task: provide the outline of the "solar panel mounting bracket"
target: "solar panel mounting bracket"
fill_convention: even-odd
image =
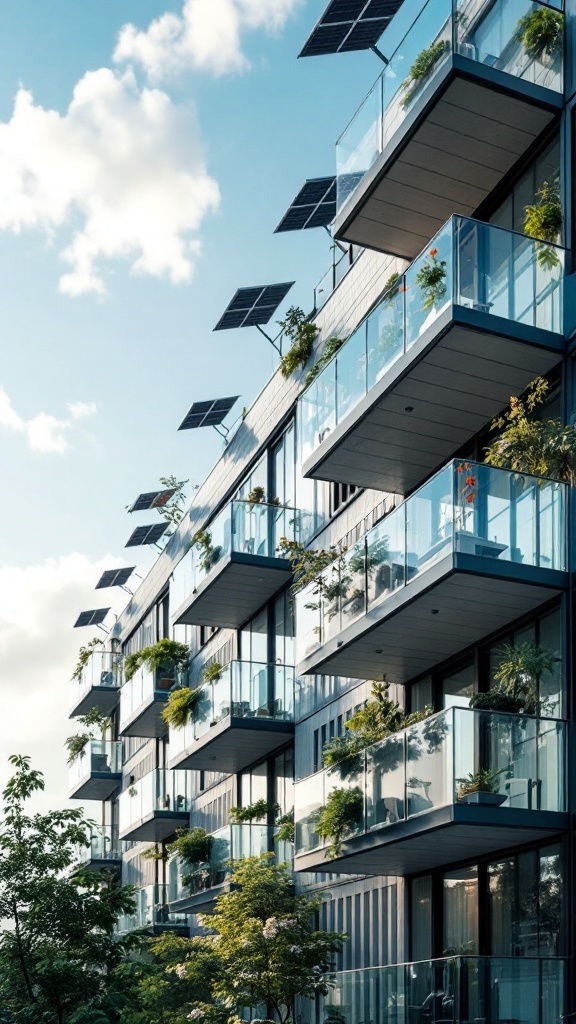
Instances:
[[[281,357],[282,355],[282,350],[281,345],[277,345],[277,340],[282,334],[277,335],[277,339],[272,339],[263,329],[260,325],[256,324],[257,329],[274,348]]]
[[[377,45],[372,45],[370,48],[383,63],[387,66],[390,64],[389,59],[385,57],[383,53],[380,50]]]

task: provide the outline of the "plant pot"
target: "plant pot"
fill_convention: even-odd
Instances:
[[[487,792],[485,791],[477,791],[459,795],[459,802],[469,804],[489,806],[500,806],[506,801],[507,797],[505,794]]]

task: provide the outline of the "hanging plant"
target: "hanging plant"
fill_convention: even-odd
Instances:
[[[168,856],[168,850],[158,844],[154,844],[143,851],[141,855],[144,859],[160,862],[162,861],[166,861]]]
[[[124,662],[124,676],[126,681],[130,680],[141,666],[145,665],[150,671],[155,672],[162,670],[169,674],[187,667],[190,653],[189,647],[185,644],[166,638],[127,656]]]
[[[550,8],[540,7],[531,11],[520,19],[517,26],[516,39],[521,42],[527,55],[532,59],[541,60],[545,57],[555,58],[563,52],[564,24],[563,14]]]
[[[402,102],[404,108],[408,107],[418,91],[423,80],[429,76],[436,64],[440,61],[447,51],[448,46],[447,42],[443,40],[439,40],[430,47],[422,50],[417,56],[411,67],[405,83],[406,87],[413,83],[413,88],[410,88]]]
[[[222,546],[213,546],[211,533],[207,530],[200,530],[192,537],[192,544],[196,549],[199,555],[198,561],[201,569],[206,573],[219,561],[222,553]]]
[[[364,820],[364,794],[358,786],[350,789],[344,788],[336,788],[329,794],[326,804],[317,815],[316,830],[321,839],[329,842],[326,854],[329,859],[339,856],[342,850],[344,840],[354,834],[362,827]]]
[[[266,818],[272,811],[276,812],[276,806],[271,806],[267,800],[263,798],[250,805],[243,807],[234,807],[230,808],[229,815],[231,822],[235,824],[250,823],[255,819]]]
[[[490,465],[511,470],[518,473],[566,481],[572,485],[576,480],[576,426],[572,424],[564,426],[559,418],[535,418],[535,412],[546,400],[549,390],[549,383],[544,378],[536,378],[529,386],[523,398],[511,397],[509,409],[493,421],[491,429],[500,431],[499,436],[486,448],[485,462]]]
[[[163,721],[172,728],[183,728],[191,721],[197,721],[201,716],[201,711],[206,701],[206,694],[202,688],[192,689],[188,687],[181,687],[171,692],[162,713]]]
[[[525,207],[525,213],[524,230],[525,234],[532,238],[556,244],[560,240],[563,222],[563,214],[559,188],[557,184],[544,181],[543,185],[536,193],[537,203]],[[560,265],[560,258],[554,247],[537,245],[537,262],[545,269],[550,270]]]
[[[214,662],[207,665],[205,665],[202,671],[202,682],[206,684],[216,682],[222,678],[223,667],[219,662]]]
[[[330,337],[326,342],[323,348],[322,353],[316,364],[308,371],[304,381],[304,388],[308,387],[328,364],[340,349],[344,343],[344,339],[336,337]]]
[[[276,824],[279,828],[275,834],[275,838],[277,842],[294,843],[295,841],[295,833],[294,808],[285,814],[277,818]]]
[[[440,304],[445,297],[447,292],[446,277],[446,270],[447,264],[446,260],[437,260],[438,249],[431,248],[421,268],[416,275],[415,282],[423,294],[423,308],[428,311]]]
[[[78,662],[73,673],[72,680],[81,679],[83,672],[93,654],[95,649],[102,646],[105,641],[99,637],[95,637],[84,646],[80,648],[78,656]]]
[[[317,326],[311,322],[303,311],[296,307],[291,307],[287,312],[285,321],[279,321],[279,325],[283,333],[292,343],[288,351],[281,357],[280,364],[281,374],[285,380],[305,365],[312,353],[314,344],[319,332]]]
[[[213,838],[204,828],[194,827],[190,829],[177,830],[176,838],[168,847],[168,853],[172,856],[178,856],[189,865],[207,863],[210,859],[213,842]]]

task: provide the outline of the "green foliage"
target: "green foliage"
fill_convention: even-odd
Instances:
[[[209,918],[209,926],[217,934],[213,947],[220,959],[222,970],[212,989],[217,1000],[237,1012],[244,1006],[269,1006],[280,1024],[294,1020],[294,1002],[297,996],[314,998],[317,993],[327,993],[329,986],[328,974],[333,968],[333,960],[342,947],[345,936],[316,930],[313,924],[323,898],[294,893],[292,875],[286,866],[276,864],[271,856],[249,858],[237,863],[231,877],[232,891],[218,898],[216,912]]]
[[[126,682],[130,680],[141,666],[145,665],[151,671],[163,670],[171,674],[187,667],[190,653],[188,645],[165,638],[154,644],[127,656],[124,663],[124,674]]]
[[[493,421],[491,429],[500,431],[499,435],[486,450],[485,462],[490,465],[528,474],[566,481],[572,485],[576,478],[576,427],[571,424],[564,427],[558,418],[536,418],[534,414],[539,406],[545,402],[549,391],[549,384],[542,378],[536,378],[529,386],[523,399],[511,397],[509,409]]]
[[[421,83],[432,71],[435,66],[441,59],[447,51],[447,43],[443,40],[439,40],[430,47],[422,50],[415,59],[411,67],[406,80],[406,85],[414,83],[413,88],[408,91],[402,103],[403,107],[408,107],[416,94]]]
[[[260,504],[265,502],[266,495],[265,488],[261,486],[256,486],[248,493],[247,500],[250,505]]]
[[[277,818],[276,824],[278,828],[275,835],[277,841],[289,843],[294,843],[295,839],[295,832],[294,809]]]
[[[351,788],[336,788],[330,792],[325,805],[318,814],[316,825],[316,830],[321,839],[329,841],[327,856],[332,859],[341,853],[344,840],[357,832],[362,827],[364,812],[364,794],[358,786]]]
[[[475,694],[470,698],[470,707],[477,709],[496,712],[517,714],[523,709],[525,703],[523,698],[513,696],[497,688],[492,688],[488,691]]]
[[[344,339],[334,337],[330,337],[326,342],[323,348],[322,353],[316,363],[308,372],[304,381],[304,388],[308,387],[316,378],[334,357],[344,343]]]
[[[545,55],[553,58],[561,54],[563,49],[564,19],[562,13],[544,7],[540,7],[528,13],[520,19],[518,23],[516,37],[523,45],[526,53],[529,57],[541,60]]]
[[[222,553],[222,547],[212,545],[212,536],[209,530],[201,530],[196,532],[192,539],[192,544],[196,549],[199,555],[199,564],[201,569],[206,573],[218,562]]]
[[[64,744],[68,754],[67,763],[72,764],[81,753],[90,741],[95,738],[95,730],[99,730],[102,740],[104,740],[108,730],[111,726],[111,721],[109,717],[104,716],[99,708],[94,707],[88,711],[86,715],[78,717],[78,722],[85,727],[86,731],[68,737]]]
[[[499,789],[499,780],[501,775],[509,770],[505,767],[495,771],[488,769],[481,769],[474,773],[471,773],[464,778],[460,778],[456,780],[459,784],[459,797],[477,792],[496,793]]]
[[[535,239],[555,243],[559,241],[562,229],[563,219],[563,214],[559,188],[557,183],[550,184],[546,180],[536,194],[538,202],[525,207],[524,233]],[[560,265],[560,259],[555,249],[551,246],[537,245],[537,258],[540,265],[547,270],[551,270]]]
[[[223,665],[217,662],[213,662],[204,666],[202,673],[202,683],[211,683],[219,680],[222,677]]]
[[[179,830],[175,840],[168,847],[168,851],[171,856],[178,856],[188,864],[194,864],[205,863],[209,861],[213,841],[212,836],[199,826],[189,829]]]
[[[166,520],[169,525],[168,535],[174,533],[184,516],[186,509],[187,502],[185,488],[189,481],[179,481],[174,475],[167,477],[161,477],[159,482],[166,489],[174,489],[175,493],[166,505],[160,505],[156,506],[159,515]]]
[[[167,853],[165,849],[157,843],[142,851],[141,855],[144,859],[159,862],[167,860]]]
[[[166,724],[174,728],[184,728],[191,720],[195,720],[199,717],[200,709],[206,701],[206,695],[202,688],[192,689],[188,687],[180,687],[170,693],[162,714],[163,719]]]
[[[266,818],[270,812],[271,808],[269,802],[265,799],[261,799],[245,807],[234,807],[230,808],[229,815],[231,821],[236,824],[245,823],[249,823],[256,819]]]
[[[290,561],[294,578],[291,590],[295,594],[312,584],[319,588],[323,586],[323,571],[340,557],[342,552],[334,548],[327,550],[306,548],[298,542],[282,537],[279,542],[278,550],[280,555]]]
[[[544,647],[532,641],[525,641],[515,646],[504,642],[496,651],[499,661],[494,677],[498,685],[484,696],[498,699],[499,695],[509,700],[509,711],[524,711],[530,714],[546,709],[546,702],[540,702],[538,697],[540,680],[553,672],[555,660],[553,653]],[[472,706],[478,707],[477,698]],[[498,709],[493,706],[492,710],[505,710],[502,708]]]
[[[416,275],[415,282],[423,294],[423,306],[425,310],[429,310],[442,302],[447,292],[446,277],[447,261],[437,259],[438,252],[437,248],[431,248],[423,264]]]
[[[288,351],[281,357],[280,368],[282,376],[286,379],[305,365],[312,353],[314,342],[319,332],[315,324],[309,320],[304,312],[296,307],[291,307],[287,312],[285,321],[278,321],[283,334],[291,340],[292,344]]]
[[[84,669],[88,663],[94,652],[95,648],[103,645],[104,641],[102,638],[96,637],[80,648],[78,656],[78,661],[73,674],[72,680],[81,678]]]
[[[124,961],[133,941],[113,936],[112,930],[118,915],[133,911],[133,888],[113,886],[105,873],[87,871],[70,874],[69,870],[75,861],[77,846],[89,846],[92,823],[84,820],[81,810],[64,810],[27,814],[26,803],[45,787],[42,774],[31,768],[29,758],[16,756],[9,759],[15,771],[3,793],[3,826],[0,836],[0,917],[3,926],[0,932],[0,1004],[11,1024],[85,1024],[100,1021],[110,1024],[120,1019],[108,1015],[109,1008],[122,1002],[110,978]]]

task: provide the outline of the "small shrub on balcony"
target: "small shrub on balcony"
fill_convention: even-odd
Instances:
[[[99,637],[95,637],[84,646],[80,648],[78,656],[78,661],[73,674],[71,678],[80,680],[83,672],[93,654],[95,649],[102,646],[105,641]]]
[[[497,686],[491,689],[488,693],[475,695],[471,701],[471,706],[487,708],[494,711],[522,712],[532,714],[549,711],[553,708],[548,700],[539,700],[539,689],[542,679],[553,672],[556,659],[551,651],[533,641],[526,641],[516,645],[504,643],[496,651],[500,660],[494,675]],[[507,702],[509,707],[501,706]]]
[[[311,584],[322,586],[323,581],[322,572],[342,555],[342,551],[335,548],[326,549],[308,549],[298,542],[282,537],[279,542],[278,551],[280,556],[290,561],[294,578],[292,589],[294,594],[304,589]]]
[[[300,309],[292,306],[287,312],[285,320],[279,322],[282,332],[291,342],[291,348],[281,357],[280,364],[281,374],[285,380],[304,366],[312,354],[314,342],[319,334],[317,326],[307,318],[306,314]]]
[[[172,728],[183,728],[191,721],[196,720],[200,717],[201,709],[205,702],[206,696],[202,688],[192,689],[188,687],[181,687],[171,692],[162,713],[163,721]]]
[[[222,677],[223,665],[217,662],[213,662],[204,666],[202,672],[202,682],[207,684],[217,682]]]
[[[319,812],[316,823],[316,830],[321,839],[329,843],[326,854],[331,859],[338,856],[342,850],[343,842],[359,830],[363,824],[364,808],[364,794],[359,787],[334,789],[329,795],[326,804]]]
[[[458,795],[459,799],[470,794],[478,792],[489,793],[493,794],[498,792],[500,783],[500,776],[509,770],[505,767],[498,770],[482,769],[465,777],[456,780],[459,784]]]
[[[529,386],[523,398],[512,397],[508,409],[492,422],[492,429],[500,431],[499,435],[486,449],[485,462],[490,465],[539,477],[546,477],[567,482],[573,486],[576,479],[576,427],[572,424],[564,426],[559,418],[536,418],[536,411],[546,400],[549,390],[549,383],[542,378],[536,378]]]
[[[563,220],[563,213],[559,189],[557,183],[549,184],[546,180],[536,194],[537,202],[525,207],[525,213],[524,230],[525,234],[537,240],[553,243],[558,243],[561,235]],[[550,245],[537,245],[537,258],[540,265],[544,269],[551,270],[560,265],[560,259],[554,247]]]
[[[111,726],[111,721],[109,717],[103,715],[99,708],[93,707],[85,716],[79,716],[78,721],[87,731],[68,737],[64,744],[68,754],[67,762],[70,766],[77,759],[91,740],[95,739],[95,731],[99,730],[102,741],[105,741],[107,733]]]
[[[251,804],[244,807],[234,807],[230,808],[229,815],[231,822],[235,824],[251,823],[256,819],[262,819],[267,818],[272,811],[276,812],[276,806],[270,804],[266,799],[263,798]]]
[[[280,842],[294,843],[295,839],[295,830],[294,811],[293,809],[277,818],[276,824],[279,828],[275,834],[275,839]]]
[[[564,19],[562,13],[548,8],[541,7],[526,14],[518,23],[516,37],[522,44],[527,55],[532,59],[541,60],[545,57],[556,58],[563,52],[564,26]]]
[[[206,573],[218,562],[222,553],[222,547],[212,545],[212,536],[209,530],[200,530],[192,537],[192,546],[196,548],[199,556],[199,564],[201,569]]]
[[[126,682],[130,680],[143,664],[152,672],[163,670],[169,673],[173,673],[187,666],[190,652],[189,647],[185,644],[165,638],[126,657],[124,664],[124,674]]]
[[[447,289],[446,278],[447,260],[437,260],[438,252],[437,248],[431,248],[421,268],[416,275],[415,282],[422,292],[424,310],[431,310],[442,302],[446,295]]]
[[[428,48],[424,49],[418,54],[411,67],[405,83],[408,86],[413,83],[402,102],[402,107],[407,108],[418,91],[423,80],[428,77],[436,65],[446,53],[448,46],[447,42],[443,40],[439,40]]]
[[[174,841],[168,845],[169,856],[178,856],[188,864],[193,865],[209,862],[213,841],[213,837],[200,826],[189,829],[178,830]]]
[[[336,337],[330,337],[326,342],[323,348],[322,353],[315,365],[308,371],[304,381],[304,387],[308,387],[316,378],[334,357],[344,343],[344,339]]]

